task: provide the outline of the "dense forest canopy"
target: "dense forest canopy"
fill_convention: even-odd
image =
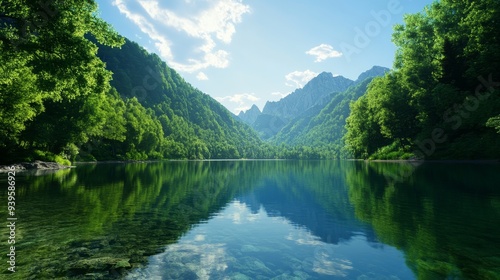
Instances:
[[[398,47],[392,72],[372,82],[365,95],[351,105],[351,114],[347,121],[346,143],[356,158],[385,158],[472,159],[500,158],[499,136],[500,114],[499,84],[500,78],[500,40],[499,36],[500,2],[495,0],[477,1],[457,1],[443,0],[433,4],[423,12],[405,16],[405,25],[396,25],[392,40]]]
[[[381,77],[355,84],[343,92],[329,95],[330,100],[320,107],[311,108],[284,125],[272,140],[263,141],[253,129],[241,121],[215,100],[189,84],[155,54],[150,54],[137,44],[122,37],[97,15],[99,9],[94,1],[55,0],[45,3],[32,1],[2,0],[0,5],[0,161],[7,163],[28,160],[54,160],[68,165],[70,161],[109,160],[248,158],[374,158],[479,159],[500,158],[500,114],[499,83],[500,45],[499,39],[500,2],[495,0],[475,1],[437,1],[421,13],[406,15],[404,24],[395,26],[393,40],[397,47],[393,70]]]
[[[109,83],[112,73],[105,69],[104,63],[96,57],[97,46],[84,38],[85,33],[93,34],[102,43],[111,46],[120,46],[124,41],[108,24],[96,16],[97,6],[93,1],[52,1],[50,5],[44,5],[34,1],[19,1],[9,0],[0,2],[0,105],[0,147],[2,158],[17,157],[23,158],[36,151],[40,153],[47,152],[62,154],[93,137],[102,133],[100,127],[104,125],[106,118],[105,102],[100,102],[111,89]]]

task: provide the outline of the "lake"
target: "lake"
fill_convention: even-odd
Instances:
[[[2,258],[1,279],[305,279],[500,279],[500,163],[403,163],[348,161],[242,161],[171,161],[165,162],[80,164],[76,168],[43,174],[16,173],[16,273],[9,273],[7,260],[9,228],[1,227],[0,247]],[[7,224],[7,174],[0,174],[0,216]]]

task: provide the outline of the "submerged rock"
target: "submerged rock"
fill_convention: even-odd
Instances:
[[[240,263],[236,264],[237,268],[239,269],[247,275],[254,275],[265,276],[267,277],[275,274],[272,270],[267,267],[262,261],[256,258],[250,257],[245,257],[240,260]]]
[[[117,262],[114,266],[115,269],[126,268],[130,268],[132,267],[128,260],[121,260]]]
[[[231,276],[231,279],[238,280],[253,280],[252,278],[246,275],[239,272],[236,273]]]
[[[260,250],[260,249],[252,245],[243,245],[241,248],[241,252],[259,252]]]
[[[77,247],[79,248],[72,249],[71,252],[76,254],[77,256],[82,257],[90,257],[91,253],[90,249],[89,249],[85,247]]]
[[[301,278],[297,276],[290,275],[289,273],[284,273],[280,275],[279,275],[270,279],[275,280],[297,280],[308,279],[306,278]]]
[[[97,258],[87,259],[77,261],[71,264],[69,268],[72,273],[78,275],[84,274],[86,275],[91,273],[102,272],[112,272],[116,273],[116,269],[119,271],[123,269],[127,269],[132,267],[129,262],[129,259],[124,259],[109,257],[101,257]]]
[[[294,276],[298,277],[300,279],[310,279],[311,277],[310,275],[303,271],[299,271],[297,270],[293,272]]]

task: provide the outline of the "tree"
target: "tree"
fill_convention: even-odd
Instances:
[[[348,150],[357,158],[367,158],[379,148],[388,144],[389,140],[382,135],[380,126],[379,125],[375,118],[375,113],[369,105],[370,101],[368,95],[366,95],[353,102],[350,104],[351,112],[349,116],[346,120],[346,124],[347,132],[345,136],[345,142]]]
[[[401,75],[397,72],[374,80],[367,91],[368,105],[373,113],[375,120],[380,128],[380,133],[386,138],[398,141],[401,145],[401,148],[408,146],[417,134],[418,121],[417,123],[418,110],[407,100],[411,100],[411,92],[402,82]]]
[[[354,106],[348,124],[347,141],[357,154],[369,153],[369,147],[379,147],[376,157],[397,151],[407,153],[416,148],[421,148],[418,143],[428,143],[432,148],[427,155],[434,158],[498,158],[500,154],[500,147],[494,143],[499,141],[499,136],[486,126],[497,127],[498,121],[497,116],[500,109],[499,93],[496,82],[500,77],[498,73],[500,58],[498,51],[500,44],[499,36],[500,2],[494,0],[480,1],[462,1],[442,0],[427,7],[424,12],[405,16],[405,25],[396,25],[393,40],[397,47],[393,71],[381,79],[375,80],[369,88],[365,100]],[[378,129],[381,134],[391,141],[385,147],[379,145],[380,141],[367,136],[368,132],[361,132],[362,129]],[[374,127],[373,122],[377,123],[380,128]],[[369,113],[361,113],[366,109]]]
[[[4,131],[0,140],[1,153],[10,156],[23,150],[42,147],[53,153],[59,153],[64,146],[71,144],[80,137],[97,133],[96,124],[103,120],[97,120],[99,114],[95,115],[91,112],[101,96],[111,89],[109,83],[112,74],[105,69],[104,63],[96,57],[97,47],[84,36],[91,34],[101,43],[116,47],[122,44],[123,40],[110,26],[97,16],[97,4],[93,0],[85,1],[72,0],[68,1],[55,0],[45,4],[41,2],[31,1],[8,0],[0,2],[0,56],[1,62],[0,79],[0,125]],[[39,132],[43,127],[49,130],[43,132],[48,138],[42,140],[40,136],[34,138],[32,132]],[[48,137],[48,133],[65,131],[69,133],[58,133],[57,142],[52,142],[55,136]],[[63,113],[67,121],[60,126],[60,117]]]

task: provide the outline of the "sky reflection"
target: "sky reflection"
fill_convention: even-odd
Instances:
[[[314,279],[387,277],[393,279],[414,279],[413,273],[405,265],[403,254],[394,248],[378,243],[368,242],[363,233],[358,232],[350,239],[334,244],[325,243],[306,228],[294,224],[283,217],[269,216],[262,205],[256,213],[245,203],[238,200],[234,200],[207,222],[196,226],[176,243],[166,247],[165,252],[151,257],[148,265],[129,274],[127,279],[274,279]]]

